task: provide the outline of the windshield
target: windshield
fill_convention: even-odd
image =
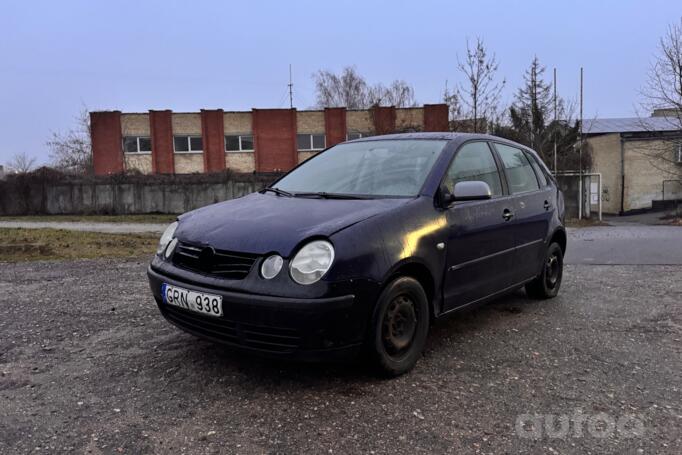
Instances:
[[[446,143],[444,140],[376,140],[372,141],[345,143],[335,146],[310,160],[278,181],[273,187],[292,193],[322,193],[367,196],[396,196],[401,197],[417,195],[434,163]]]

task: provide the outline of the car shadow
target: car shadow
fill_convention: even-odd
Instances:
[[[203,340],[198,340],[190,335],[178,331],[177,336],[184,338],[179,344],[183,363],[191,359],[193,371],[204,377],[232,377],[241,387],[253,389],[264,388],[270,391],[279,387],[288,388],[293,386],[315,389],[330,387],[337,387],[339,383],[366,384],[379,382],[386,380],[376,374],[368,363],[360,357],[346,362],[305,362],[266,358],[238,351]],[[417,373],[424,362],[438,361],[439,357],[445,354],[452,344],[452,339],[465,338],[474,333],[497,330],[500,324],[508,325],[508,318],[522,317],[525,309],[537,302],[527,298],[523,291],[518,291],[497,300],[470,310],[457,312],[432,326],[425,351],[425,357],[416,368]],[[357,392],[350,389],[348,393],[352,395]],[[466,351],[460,351],[462,356],[466,357]]]

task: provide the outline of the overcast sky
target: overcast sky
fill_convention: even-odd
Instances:
[[[546,65],[548,79],[554,66],[558,69],[560,95],[577,99],[580,66],[585,67],[585,117],[634,116],[639,92],[659,39],[669,23],[678,20],[682,14],[679,0],[579,2],[521,1],[281,1],[67,1],[3,0],[0,10],[3,19],[0,34],[0,164],[23,151],[45,162],[49,159],[45,143],[51,132],[70,128],[79,109],[137,111],[168,108],[177,111],[195,111],[201,108],[221,108],[228,110],[287,106],[288,64],[293,65],[295,107],[302,110],[315,104],[311,74],[322,68],[336,71],[353,64],[372,83],[403,79],[414,86],[419,103],[440,102],[446,79],[451,86],[462,78],[456,70],[457,55],[463,55],[466,37],[481,36],[500,61],[500,77],[506,78],[505,102],[510,100],[534,54]]]

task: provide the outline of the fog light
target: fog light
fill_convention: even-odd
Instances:
[[[283,263],[283,259],[278,255],[272,255],[264,260],[261,269],[261,274],[263,278],[267,279],[271,279],[275,277],[280,271],[282,267]]]

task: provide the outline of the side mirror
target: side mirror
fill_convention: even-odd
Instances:
[[[482,181],[463,181],[455,184],[453,194],[454,201],[463,201],[484,200],[492,198],[492,192],[488,184]]]

